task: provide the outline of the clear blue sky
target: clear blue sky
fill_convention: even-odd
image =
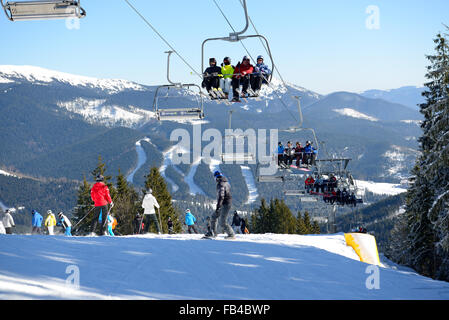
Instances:
[[[433,39],[437,33],[444,30],[442,23],[449,24],[449,0],[418,1],[414,0],[352,0],[338,1],[332,0],[312,1],[290,0],[247,0],[249,13],[258,31],[269,39],[276,64],[285,80],[323,94],[338,91],[348,91],[357,92],[369,89],[389,89],[407,85],[420,85],[424,84],[427,61],[424,56],[433,52]],[[81,0],[82,5],[87,10],[87,18],[80,20],[80,29],[67,29],[65,20],[25,22],[9,22],[4,16],[0,21],[0,29],[2,33],[2,48],[0,52],[0,64],[31,65],[82,75],[104,78],[121,78],[152,85],[166,83],[166,57],[164,53],[168,48],[122,0]],[[199,72],[201,64],[201,44],[204,38],[226,36],[231,30],[212,0],[168,0],[162,1],[130,0],[140,11],[187,60]],[[235,64],[246,53],[239,43],[218,42],[207,46],[206,57],[213,56],[220,60],[228,54]],[[216,0],[222,8],[236,29],[242,29],[244,24],[242,8],[238,0]],[[186,82],[199,82],[199,78],[174,56],[172,60],[173,67],[172,80]],[[366,27],[366,21],[370,15],[365,11],[370,4],[379,8],[379,29],[371,30]],[[266,53],[258,40],[247,40],[246,44],[252,56]],[[247,34],[254,33],[251,27]]]

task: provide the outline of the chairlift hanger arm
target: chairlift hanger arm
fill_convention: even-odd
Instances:
[[[267,38],[261,35],[247,35],[243,36],[238,36],[237,39],[229,36],[227,37],[218,37],[205,39],[202,44],[201,55],[201,70],[205,70],[204,67],[204,51],[205,45],[207,42],[214,41],[223,41],[234,42],[242,40],[249,38],[258,38],[263,40],[266,44],[268,53],[271,63],[272,70],[274,70],[274,66],[275,66],[270,47]],[[271,81],[273,73],[272,71],[266,80],[270,83]]]

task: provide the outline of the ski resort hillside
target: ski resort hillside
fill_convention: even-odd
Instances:
[[[36,236],[22,235],[10,236],[0,235],[0,299],[112,299],[219,300],[240,299],[244,300],[351,299],[449,299],[449,283],[437,281],[423,277],[410,270],[399,269],[390,262],[382,261],[382,267],[362,263],[352,248],[346,245],[343,234],[305,236],[269,234],[257,235],[237,235],[236,240],[224,240],[221,234],[217,240],[201,240],[201,235],[147,235],[142,236],[114,237],[88,237]]]

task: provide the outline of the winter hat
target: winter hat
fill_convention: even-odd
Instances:
[[[209,61],[209,63],[214,62],[212,63],[216,63],[216,59],[214,58],[210,58]]]

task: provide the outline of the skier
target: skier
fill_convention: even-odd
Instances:
[[[303,162],[303,158],[304,148],[302,147],[300,142],[296,142],[296,146],[294,150],[294,152],[296,160],[296,166],[299,168],[301,166],[301,162]]]
[[[58,215],[59,220],[57,224],[58,226],[62,226],[65,231],[65,235],[68,236],[72,236],[71,232],[71,228],[72,226],[71,221],[62,213],[64,212],[59,212]]]
[[[284,150],[285,155],[284,158],[284,162],[287,166],[291,166],[295,157],[295,148],[293,148],[291,142],[289,141],[287,142],[287,146]]]
[[[117,223],[115,218],[110,214],[109,214],[107,218],[108,220],[108,226],[107,231],[108,229],[108,235],[111,236],[115,236],[113,230],[115,227],[116,223]]]
[[[191,234],[193,229],[194,234],[195,233],[198,234],[198,232],[195,227],[196,218],[195,217],[191,212],[190,209],[187,209],[185,213],[186,213],[185,218],[185,225],[187,225],[189,234]]]
[[[212,234],[211,225],[211,220],[210,216],[207,216],[206,218],[207,230],[208,230],[206,234],[205,233],[205,237],[210,237],[214,234]]]
[[[277,151],[278,157],[278,166],[281,166],[284,162],[284,151],[285,149],[283,145],[282,146],[282,142],[278,142],[278,147]]]
[[[157,201],[157,200],[152,194],[152,190],[151,188],[146,191],[146,193],[142,203],[142,207],[144,208],[144,216],[145,228],[144,233],[145,233],[149,232],[149,228],[151,221],[152,223],[153,220],[156,225],[158,234],[161,234],[161,232],[157,216],[156,215],[155,207],[159,210],[160,206]]]
[[[271,71],[265,63],[264,65],[264,60],[263,56],[259,55],[257,58],[257,62],[255,68],[254,66],[254,71],[251,75],[251,87],[254,92],[258,95],[261,88],[262,84],[266,84],[268,83],[267,79],[271,73]]]
[[[226,178],[218,170],[213,173],[217,183],[217,204],[216,209],[212,216],[211,223],[212,238],[217,237],[217,224],[224,229],[227,234],[227,239],[234,238],[235,236],[231,226],[227,222],[227,217],[231,208],[232,204],[231,186]]]
[[[210,58],[209,61],[209,67],[205,70],[203,74],[204,79],[203,77],[202,87],[205,88],[211,97],[214,98],[216,97],[216,93],[219,89],[220,81],[221,76],[222,78],[222,71],[221,67],[217,66],[217,63],[215,58]]]
[[[49,236],[50,235],[54,235],[54,227],[56,224],[56,220],[55,215],[51,212],[53,211],[49,210],[47,212],[47,216],[45,220],[45,225],[47,228]]]
[[[32,212],[33,217],[32,220],[32,234],[39,234],[41,233],[41,229],[43,218],[37,211],[33,209]]]
[[[7,209],[4,214],[1,221],[2,221],[4,229],[6,234],[12,234],[12,228],[16,227],[15,226],[14,220],[11,214],[9,209]]]
[[[314,179],[310,174],[307,179],[305,181],[305,188],[307,193],[311,193],[310,192],[313,188],[315,181]]]
[[[91,190],[91,197],[94,202],[94,218],[92,221],[92,232],[96,232],[97,223],[100,222],[100,235],[106,235],[107,230],[107,226],[108,204],[110,204],[110,208],[112,208],[114,204],[110,196],[109,189],[104,182],[104,178],[101,174],[96,177],[96,182],[93,186]],[[105,216],[103,220],[103,216]]]
[[[173,227],[173,222],[169,216],[168,218],[167,225],[168,229],[168,233],[171,234],[175,234]]]
[[[239,216],[237,211],[234,211],[234,214],[232,222],[231,227],[233,227],[235,233],[237,233],[242,234],[241,229],[241,222],[242,220],[240,216]]]
[[[245,219],[242,218],[241,221],[241,226],[240,231],[241,229],[241,234],[249,234],[249,232],[246,226],[246,222]]]
[[[220,80],[220,86],[226,97],[227,98],[229,97],[229,93],[231,90],[231,86],[232,78],[234,71],[235,67],[231,65],[231,60],[229,57],[225,57],[222,64],[221,65],[221,72],[223,76]]]
[[[241,63],[240,61],[234,69],[234,74],[232,79],[233,97],[232,102],[240,102],[240,97],[239,92],[240,85],[242,85],[242,89],[241,96],[246,98],[248,88],[250,84],[250,76],[254,69],[250,62],[250,59],[246,56],[244,56]]]
[[[143,218],[141,214],[139,213],[138,212],[134,219],[134,234],[141,234],[143,230],[142,224]]]

